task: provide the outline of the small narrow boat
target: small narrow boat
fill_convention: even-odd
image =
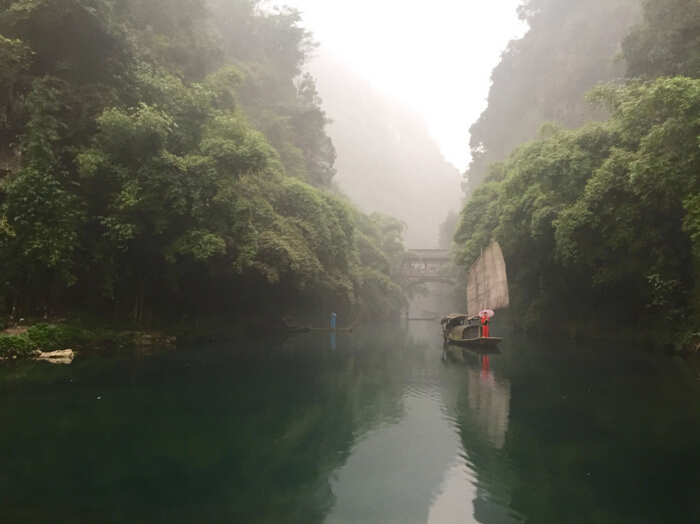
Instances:
[[[287,319],[287,318],[283,316],[279,317],[282,321],[282,325],[275,326],[278,328],[276,331],[287,333],[305,333],[309,331],[312,325],[299,325],[296,321]]]
[[[355,325],[354,321],[349,327],[343,328],[329,328],[311,327],[310,330],[313,331],[317,331],[335,333],[351,333]]]
[[[457,313],[446,316],[441,321],[445,344],[488,346],[495,346],[504,339],[500,337],[483,337],[483,326],[480,319],[481,313],[488,312],[487,316],[492,316],[494,310],[509,307],[509,295],[505,262],[498,242],[493,242],[481,255],[470,269],[467,288],[467,314]]]
[[[468,314],[462,314],[456,313],[444,317],[441,322],[445,342],[450,344],[484,346],[495,346],[504,339],[499,337],[484,337],[481,322],[478,316],[470,318]]]

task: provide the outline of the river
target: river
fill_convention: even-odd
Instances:
[[[539,341],[507,334],[498,354],[485,358],[467,350],[444,353],[436,321],[363,325],[351,335],[307,334],[283,340],[178,349],[137,356],[79,357],[70,366],[28,361],[0,367],[0,523],[199,523],[456,524],[687,523],[700,521],[700,376],[691,363],[641,348],[603,342]]]

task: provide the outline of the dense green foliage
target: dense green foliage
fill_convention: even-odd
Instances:
[[[499,240],[508,264],[512,301],[525,326],[551,326],[554,321],[573,329],[608,330],[612,327],[641,331],[658,330],[677,341],[689,340],[700,327],[700,104],[700,83],[698,26],[700,8],[696,2],[648,0],[643,3],[643,17],[623,39],[622,52],[627,64],[627,85],[612,83],[591,89],[586,100],[601,114],[612,115],[604,123],[588,124],[576,130],[566,130],[554,124],[544,124],[537,140],[514,149],[506,160],[490,164],[488,177],[473,192],[462,212],[455,236],[458,263],[468,268],[488,242]],[[537,17],[550,20],[570,8],[568,2],[551,3],[526,1],[521,10],[525,15],[537,4],[531,32],[535,35]],[[527,64],[527,57],[510,57],[507,52],[500,67]],[[582,25],[592,24],[601,11],[594,9],[580,19]],[[538,28],[543,34],[556,35],[560,28],[550,23]],[[582,64],[599,56],[589,48]],[[511,49],[521,48],[528,37],[511,45]]]
[[[221,315],[237,317],[248,314],[327,313],[332,308],[346,314],[389,316],[405,302],[397,285],[392,282],[392,269],[404,251],[399,232],[387,217],[363,215],[326,191],[333,175],[335,152],[325,129],[327,122],[312,78],[300,70],[314,44],[310,34],[299,26],[300,14],[289,8],[269,12],[256,0],[205,1],[93,0],[15,0],[0,4],[0,257],[3,279],[0,285],[6,311],[18,316],[86,308],[141,322],[157,317],[175,320],[191,315]],[[390,232],[397,245],[385,241]]]
[[[700,6],[698,2],[686,0],[644,0],[644,19],[632,29],[623,42],[623,52],[628,66],[627,76],[633,78],[651,78],[661,76],[674,76],[678,75],[696,78],[700,77]]]
[[[491,174],[465,206],[455,238],[460,246],[458,258],[466,267],[478,256],[480,247],[497,238],[507,259],[514,303],[528,323],[581,317],[594,320],[672,325],[676,328],[695,325],[700,317],[698,297],[700,258],[700,180],[697,176],[700,165],[698,145],[700,138],[700,81],[681,77],[622,87],[601,87],[591,92],[590,99],[606,105],[613,115],[606,124],[590,124],[573,132],[545,126],[541,139],[517,149],[505,163],[493,165]]]
[[[611,81],[624,76],[624,64],[615,60],[621,41],[639,14],[638,0],[524,0],[519,9],[519,16],[530,28],[523,38],[511,42],[493,72],[487,108],[470,129],[471,163],[466,174],[468,191],[473,191],[488,174],[490,163],[506,159],[510,151],[520,144],[536,139],[539,128],[544,122],[554,122],[566,128],[575,128],[589,121],[605,116],[604,112],[593,109],[584,102],[584,94],[598,83]]]

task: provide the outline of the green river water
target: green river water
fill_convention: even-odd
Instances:
[[[507,335],[499,354],[486,358],[467,350],[444,353],[436,321],[363,325],[352,336],[315,333],[282,340],[209,347],[179,348],[149,355],[80,357],[68,366],[29,361],[0,367],[0,523],[281,523],[452,524],[692,523],[700,521],[700,376],[694,363],[635,347],[601,342],[543,341]]]

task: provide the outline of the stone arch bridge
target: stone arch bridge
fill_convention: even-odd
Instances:
[[[449,264],[449,251],[444,249],[410,249],[411,253],[415,256],[405,260],[402,266],[401,273],[404,281],[403,288],[404,290],[419,284],[435,282],[455,286],[456,284],[456,274],[447,272],[443,269]]]

